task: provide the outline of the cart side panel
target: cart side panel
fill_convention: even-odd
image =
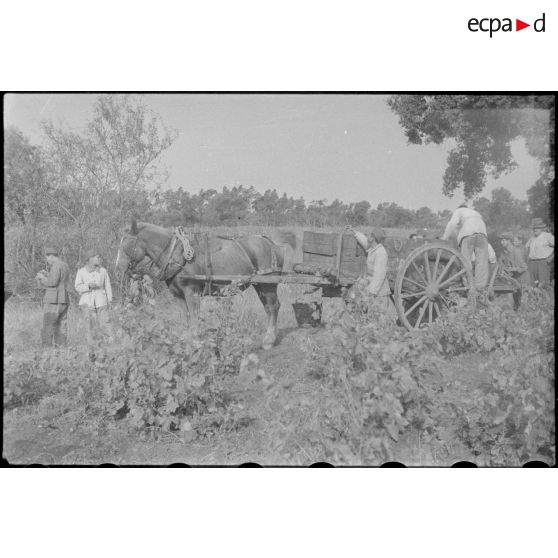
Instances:
[[[335,257],[337,253],[337,243],[338,235],[334,233],[318,233],[310,231],[303,231],[303,241],[302,246],[303,250],[303,254],[313,254],[331,257]]]
[[[339,233],[319,233],[308,231],[304,231],[303,236],[303,264],[316,264],[328,268],[334,269],[337,267],[339,243]],[[366,253],[352,235],[343,235],[341,250],[339,257],[339,280],[352,281],[365,274],[366,270]]]

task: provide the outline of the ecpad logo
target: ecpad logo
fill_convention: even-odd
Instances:
[[[472,18],[468,20],[468,29],[472,32],[489,32],[489,36],[491,39],[493,34],[499,31],[506,32],[513,32],[512,18],[484,18],[480,19]],[[535,20],[533,24],[533,28],[535,32],[545,32],[545,13],[543,13],[541,17]],[[519,19],[515,19],[515,31],[520,31],[528,27],[532,25]]]

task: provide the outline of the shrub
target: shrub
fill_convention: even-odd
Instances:
[[[202,322],[199,332],[192,334],[180,330],[150,305],[135,307],[131,305],[121,309],[117,316],[118,344],[98,344],[86,351],[74,348],[62,351],[38,352],[31,357],[10,358],[6,364],[4,391],[4,404],[11,407],[32,403],[53,392],[62,393],[72,404],[83,406],[89,417],[100,415],[116,418],[128,417],[132,425],[140,429],[150,427],[171,430],[193,431],[206,415],[213,415],[212,425],[225,426],[226,409],[235,398],[231,386],[231,378],[239,372],[241,361],[252,342],[250,335],[235,330],[232,316]]]
[[[420,430],[427,440],[447,441],[450,436],[457,436],[486,465],[519,465],[530,459],[541,458],[554,462],[554,396],[553,293],[532,290],[526,294],[524,306],[518,313],[497,303],[482,309],[456,308],[423,331],[409,332],[397,327],[392,319],[380,313],[358,291],[332,322],[339,346],[314,348],[320,365],[327,366],[330,374],[320,373],[337,392],[341,405],[322,410],[322,426],[329,435],[323,443],[329,454],[342,462],[378,463],[393,458],[395,443],[413,427]],[[429,375],[444,374],[450,357],[471,352],[483,354],[485,359],[481,372],[485,375],[482,392],[475,391],[458,404],[447,400],[443,381],[434,389],[426,379]]]

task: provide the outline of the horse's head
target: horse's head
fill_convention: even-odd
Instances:
[[[115,267],[117,275],[122,276],[126,275],[126,273],[132,270],[134,266],[146,257],[146,249],[144,241],[140,238],[136,220],[133,218],[131,229],[124,234],[121,240],[117,255]]]

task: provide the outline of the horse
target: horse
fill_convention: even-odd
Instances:
[[[190,327],[197,328],[200,306],[200,296],[204,294],[214,295],[232,283],[234,279],[223,279],[223,276],[249,276],[265,273],[277,273],[282,270],[284,261],[284,249],[266,236],[250,235],[240,238],[218,237],[212,239],[200,233],[188,235],[186,242],[177,239],[177,233],[153,224],[138,221],[134,218],[129,229],[121,239],[115,267],[118,275],[123,278],[132,270],[135,265],[147,257],[158,270],[157,278],[165,282],[171,292],[182,304]],[[271,349],[277,338],[277,319],[280,306],[277,293],[277,282],[252,284],[267,314],[267,327],[262,344],[263,349]],[[239,284],[240,291],[250,286],[249,281]]]

